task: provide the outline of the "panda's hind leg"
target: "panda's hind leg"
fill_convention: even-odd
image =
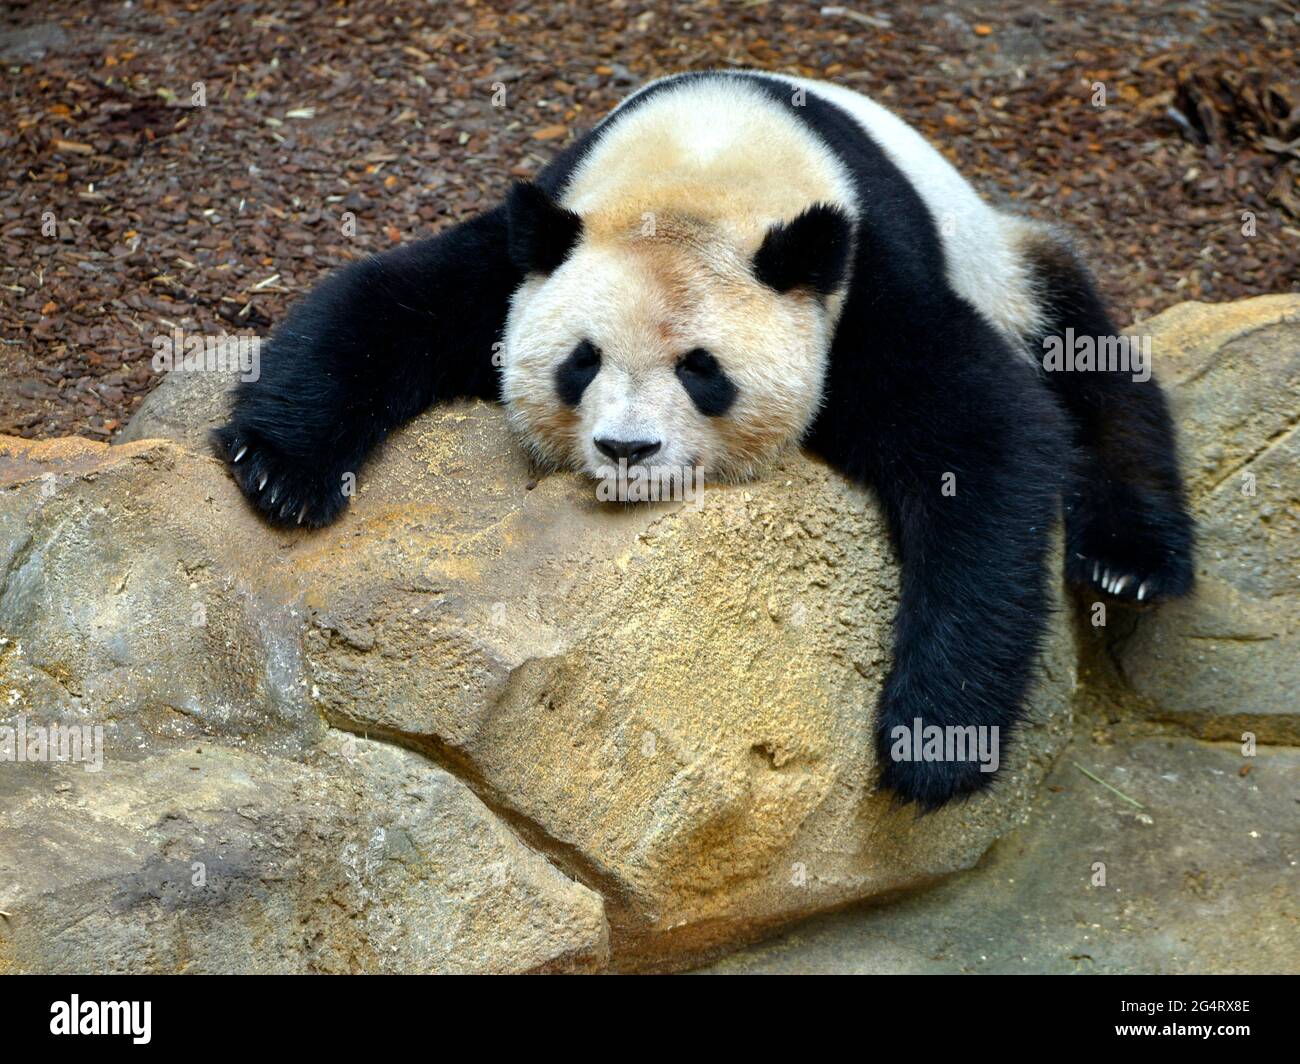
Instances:
[[[1050,389],[1071,417],[1074,429],[1074,464],[1066,495],[1066,577],[1071,582],[1127,602],[1146,604],[1187,594],[1193,585],[1193,526],[1186,507],[1173,426],[1164,395],[1150,372],[1149,360],[1137,373],[1131,360],[1126,368],[1043,368]],[[1043,316],[1039,341],[1031,346],[1036,359],[1043,359],[1044,341],[1055,337],[1065,349],[1070,339],[1093,337],[1095,352],[1117,350],[1099,343],[1118,336],[1087,269],[1065,239],[1047,230],[1038,230],[1026,249],[1033,268]]]

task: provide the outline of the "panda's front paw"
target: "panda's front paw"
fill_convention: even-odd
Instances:
[[[902,762],[884,761],[880,777],[880,786],[891,793],[899,804],[916,804],[922,812],[931,812],[955,800],[966,799],[989,785],[992,777],[979,771],[979,767],[968,762],[948,762],[938,761]]]
[[[308,463],[287,455],[256,432],[232,423],[213,431],[212,440],[217,454],[228,466],[234,478],[248,500],[270,523],[281,526],[318,528],[330,524],[340,516],[348,501],[349,471],[327,462]]]
[[[993,782],[994,774],[982,770],[981,762],[972,758],[962,759],[931,759],[911,757],[917,751],[910,735],[897,734],[892,726],[878,734],[879,787],[891,793],[899,804],[916,804],[922,812],[931,812],[955,800],[965,799],[988,787]]]

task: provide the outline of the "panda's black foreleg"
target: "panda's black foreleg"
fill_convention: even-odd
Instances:
[[[880,699],[876,736],[881,786],[927,810],[990,785],[1031,686],[1053,601],[1049,555],[1060,511],[1061,471],[1066,446],[1064,420],[1036,371],[976,322],[965,330],[958,315],[957,329],[942,341],[909,340],[866,371],[859,387],[832,373],[831,394],[810,444],[848,474],[870,482],[882,505],[901,563],[901,597],[894,624],[893,665]]]
[[[1043,350],[1034,351],[1042,359],[1049,344],[1080,348],[1090,340],[1095,357],[1094,369],[1049,359],[1044,363],[1047,383],[1070,416],[1074,428],[1073,481],[1066,493],[1066,574],[1069,581],[1131,603],[1150,603],[1187,594],[1193,586],[1193,530],[1179,469],[1174,429],[1163,393],[1150,371],[1149,361],[1137,364],[1131,347],[1137,337],[1119,337],[1086,268],[1066,245],[1047,245],[1035,263],[1047,313]],[[1127,345],[1129,363],[1125,367],[1119,345]],[[1095,368],[1103,359],[1117,368]]]
[[[259,376],[236,386],[230,422],[214,432],[214,444],[250,502],[272,523],[317,527],[330,523],[342,512],[362,461],[389,432],[434,402],[466,397],[499,398],[493,346],[501,334],[510,295],[522,278],[508,256],[505,208],[497,208],[438,235],[354,264],[330,276],[294,306],[262,357]]]

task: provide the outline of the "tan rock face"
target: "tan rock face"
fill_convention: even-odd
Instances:
[[[1118,633],[1113,652],[1127,682],[1145,701],[1147,714],[1180,723],[1205,738],[1238,740],[1249,730],[1262,742],[1300,743],[1300,434],[1300,295],[1265,296],[1229,305],[1183,304],[1148,322],[1158,374],[1171,391],[1198,532],[1198,592],[1193,598],[1142,616],[1133,628]]]
[[[2,804],[24,810],[25,830],[0,836],[0,904],[19,928],[0,957],[11,967],[237,970],[290,912],[302,933],[275,937],[277,962],[290,969],[529,970],[610,964],[624,968],[675,968],[803,913],[924,883],[973,862],[1021,812],[1067,733],[1075,656],[1061,616],[1027,724],[993,793],[922,819],[873,792],[872,711],[886,670],[897,576],[873,500],[804,457],[750,487],[707,489],[702,504],[602,505],[585,479],[552,475],[536,485],[498,410],[474,406],[431,412],[400,433],[364,475],[351,513],[324,533],[277,533],[256,522],[215,460],[158,439],[109,448],[80,441],[6,442],[0,454],[0,529],[6,580],[0,599],[6,717],[105,726],[105,769],[64,799],[51,789],[80,766],[35,765]],[[292,826],[280,849],[295,873],[267,880],[251,855],[231,875],[248,889],[217,896],[165,888],[216,839],[261,858],[277,807]],[[142,899],[102,932],[116,944],[107,952],[75,939],[52,953],[39,945],[61,915],[128,877]],[[393,758],[427,795],[424,828],[399,824],[408,783],[329,756],[342,728]],[[91,824],[80,860],[36,873],[55,858],[40,825],[73,824]],[[349,860],[381,833],[379,868],[366,894],[349,876]],[[504,866],[509,900],[463,884],[497,883]],[[177,844],[168,833],[178,817],[193,830]],[[250,780],[251,798],[229,785],[231,772]],[[417,860],[391,840],[410,835]],[[185,937],[159,923],[170,911]],[[383,931],[381,911],[403,928]]]
[[[996,845],[977,869],[889,905],[856,907],[802,922],[796,929],[722,959],[712,970],[723,974],[917,974],[1172,975],[1295,974],[1300,953],[1300,928],[1295,920],[1296,856],[1300,851],[1300,817],[1296,816],[1295,781],[1300,778],[1300,749],[1260,744],[1255,758],[1244,759],[1238,745],[1175,735],[1133,734],[1092,742],[1090,729],[1080,730],[1040,789],[1029,819]],[[1082,773],[1082,766],[1141,805],[1136,807]],[[1095,881],[1102,870],[1109,876],[1104,887]]]
[[[1111,609],[1105,629],[1092,629],[1084,612],[1083,695],[1100,703],[1101,715],[1081,714],[1075,737],[1040,791],[1029,821],[996,847],[977,871],[894,905],[834,914],[720,962],[720,972],[1018,973],[1263,973],[1294,972],[1300,951],[1300,927],[1294,918],[1295,856],[1300,847],[1295,784],[1299,770],[1300,602],[1300,470],[1296,429],[1300,406],[1300,295],[1261,297],[1231,305],[1180,305],[1149,322],[1156,372],[1171,393],[1200,540],[1196,596],[1141,614]],[[1095,861],[1113,874],[1108,886],[1080,891],[1080,868],[1096,871]],[[1246,731],[1259,740],[1253,753],[1242,747]]]
[[[211,744],[188,744],[127,761],[108,739],[104,769],[90,774],[80,765],[7,765],[0,775],[0,800],[6,812],[0,867],[9,925],[0,946],[0,972],[503,972],[595,969],[607,961],[607,930],[600,898],[531,852],[458,781],[414,754],[350,736],[334,735],[304,763]]]
[[[280,558],[286,547],[243,511],[216,462],[157,440],[111,449],[78,439],[0,444],[0,552],[5,576],[0,601],[0,727],[27,728],[26,763],[0,762],[0,909],[10,914],[0,932],[0,971],[520,971],[599,968],[608,962],[608,933],[600,896],[569,879],[524,844],[459,781],[412,752],[330,732],[309,699],[301,648],[306,621],[301,588]],[[46,761],[35,736],[54,724],[85,727],[87,764]],[[97,772],[87,754],[92,746],[103,756]]]

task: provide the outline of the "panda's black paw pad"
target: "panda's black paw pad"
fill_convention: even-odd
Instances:
[[[335,521],[347,504],[345,489],[348,482],[342,472],[334,473],[327,463],[312,465],[286,455],[257,434],[232,424],[213,432],[213,445],[219,457],[225,461],[233,477],[248,500],[270,523],[281,526],[318,528]]]

